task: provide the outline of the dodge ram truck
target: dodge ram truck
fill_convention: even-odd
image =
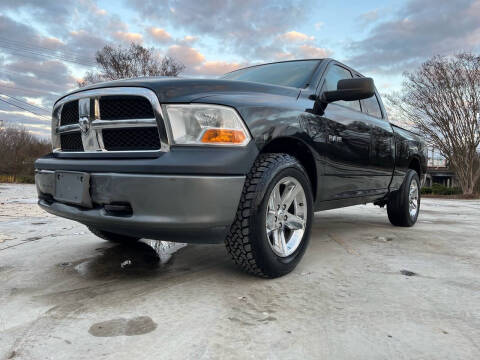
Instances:
[[[301,259],[308,245],[314,212],[359,204],[372,203],[386,208],[391,225],[408,227],[414,225],[419,213],[421,180],[426,172],[426,146],[418,135],[391,124],[372,79],[333,59],[308,59],[256,65],[231,72],[217,79],[150,77],[105,82],[76,90],[60,98],[54,105],[52,115],[52,153],[37,160],[35,164],[39,205],[47,212],[83,223],[97,236],[113,242],[132,242],[142,238],[191,243],[211,243],[224,242],[235,263],[250,274],[271,278],[290,273]]]

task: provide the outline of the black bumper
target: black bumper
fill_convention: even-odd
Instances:
[[[201,149],[192,147],[175,148],[155,158],[119,159],[84,159],[61,158],[51,155],[37,160],[35,164],[37,190],[40,198],[39,205],[48,212],[103,230],[128,235],[170,241],[197,243],[214,243],[223,241],[234,219],[246,175],[250,169],[258,153],[255,145],[251,144],[244,149],[212,148]],[[90,174],[89,195],[93,207],[87,208],[65,203],[55,199],[55,173],[57,171],[78,171]],[[129,204],[132,214],[113,214],[108,211],[108,204]]]

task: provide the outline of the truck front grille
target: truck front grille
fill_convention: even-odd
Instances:
[[[93,152],[97,153],[119,151],[123,152],[142,151],[165,151],[168,147],[166,131],[157,96],[150,90],[143,88],[118,87],[89,90],[70,95],[60,101],[55,105],[52,118],[54,131],[52,137],[55,151],[70,152]]]
[[[65,151],[77,152],[84,151],[81,135],[79,132],[74,132],[72,133],[68,133],[62,134],[60,135],[61,145],[62,150]]]
[[[157,128],[151,127],[140,127],[136,128],[119,128],[103,129],[102,132],[105,149],[109,151],[127,151],[150,150],[159,149],[160,143]]]

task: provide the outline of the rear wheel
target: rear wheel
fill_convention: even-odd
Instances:
[[[96,236],[108,241],[116,243],[125,244],[133,243],[139,240],[141,238],[123,235],[97,229],[89,226],[88,229]]]
[[[258,276],[272,278],[284,275],[292,271],[301,259],[308,244],[312,220],[313,208],[313,197],[309,180],[303,168],[296,158],[286,154],[263,154],[256,161],[246,179],[239,206],[235,220],[226,239],[226,246],[235,263],[248,273]]]
[[[417,220],[420,208],[420,181],[417,172],[413,170],[409,170],[402,185],[399,190],[392,193],[389,203],[387,205],[387,209],[388,217],[392,225],[398,226],[409,227],[413,226]]]

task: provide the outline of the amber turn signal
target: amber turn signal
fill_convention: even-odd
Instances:
[[[236,144],[240,144],[244,142],[246,138],[244,132],[240,130],[222,129],[209,129],[204,132],[200,142],[207,143],[215,143]]]

